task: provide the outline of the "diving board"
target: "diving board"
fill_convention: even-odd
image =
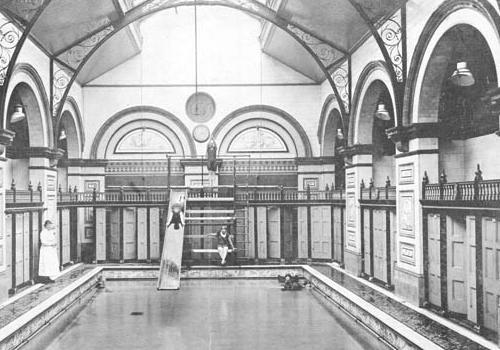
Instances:
[[[182,206],[184,214],[186,207],[186,199],[187,195],[186,190],[171,190],[167,223],[165,228],[166,232],[165,233],[163,249],[160,264],[160,271],[157,286],[157,290],[175,290],[180,288],[180,277],[184,235],[184,225],[180,225],[176,230],[174,224],[167,228],[167,227],[172,217],[172,205],[178,203]]]

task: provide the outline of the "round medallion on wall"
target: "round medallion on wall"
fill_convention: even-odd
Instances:
[[[209,94],[202,92],[198,92],[191,95],[188,99],[186,103],[186,112],[187,116],[195,122],[200,123],[206,122],[214,116],[215,112],[215,103],[213,98]]]
[[[193,130],[192,134],[195,141],[201,143],[208,141],[208,140],[210,136],[210,131],[208,127],[204,125],[197,125]]]

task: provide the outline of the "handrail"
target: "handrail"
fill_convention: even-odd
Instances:
[[[478,201],[487,202],[500,201],[500,180],[478,180],[474,181],[447,183],[429,184],[423,183],[422,200],[433,201]]]
[[[282,186],[275,189],[249,189],[248,191],[246,187],[226,187],[203,188],[201,187],[188,190],[188,199],[232,198],[237,202],[255,201],[258,202],[290,202],[313,201],[327,202],[336,201],[345,201],[345,189],[323,190],[304,190],[286,189]],[[65,203],[70,204],[83,203],[87,204],[96,203],[164,203],[168,202],[169,196],[168,190],[127,191],[123,190],[117,191],[116,190],[103,192],[65,192],[59,191],[57,198],[59,203]]]

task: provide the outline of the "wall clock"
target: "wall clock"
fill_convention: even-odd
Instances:
[[[206,122],[212,118],[215,113],[215,103],[213,98],[209,94],[202,92],[197,92],[189,97],[186,103],[186,112],[187,116],[195,122],[201,123]]]

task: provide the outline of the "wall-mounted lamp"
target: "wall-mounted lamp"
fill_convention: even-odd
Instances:
[[[22,104],[16,104],[14,107],[14,111],[11,116],[10,118],[10,122],[11,124],[19,122],[25,119],[26,118],[26,114],[24,112],[24,108]]]
[[[390,121],[391,119],[389,112],[386,107],[384,103],[379,103],[377,109],[375,113],[375,117],[381,120],[386,121]]]
[[[475,80],[473,75],[467,65],[467,62],[458,62],[457,65],[456,70],[455,70],[450,78],[450,81],[455,85],[461,87],[466,87],[471,86],[475,84]]]
[[[61,141],[66,140],[67,137],[64,129],[63,128],[60,132],[60,134],[58,140]]]
[[[340,129],[337,129],[337,132],[336,137],[340,140],[342,140],[340,141],[344,140],[344,135],[342,129],[338,128]]]

